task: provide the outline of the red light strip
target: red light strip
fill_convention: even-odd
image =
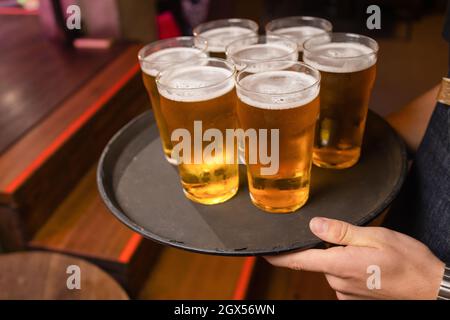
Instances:
[[[240,276],[237,282],[236,288],[232,299],[235,300],[242,300],[246,298],[247,291],[249,286],[253,270],[255,265],[256,259],[256,257],[247,257],[242,268]]]
[[[119,261],[122,263],[128,263],[139,245],[143,237],[136,233],[133,233],[133,234],[128,241],[122,250],[119,256]]]
[[[90,106],[62,132],[53,140],[51,144],[40,153],[38,157],[33,160],[21,173],[6,186],[5,191],[7,193],[12,194],[48,159],[78,130],[115,95],[140,69],[139,64],[137,63],[128,71],[112,86],[106,91]]]

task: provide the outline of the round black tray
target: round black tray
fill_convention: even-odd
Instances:
[[[236,256],[271,254],[312,247],[321,241],[310,232],[308,224],[312,217],[321,216],[343,220],[359,225],[368,223],[385,209],[398,193],[406,174],[406,151],[404,145],[392,129],[381,117],[369,112],[361,159],[354,167],[344,170],[328,170],[313,166],[310,198],[304,207],[292,214],[271,214],[260,210],[251,204],[246,183],[242,184],[237,195],[223,204],[208,206],[192,202],[184,196],[176,167],[171,165],[164,159],[156,125],[150,112],[146,112],[133,120],[116,134],[107,145],[101,157],[98,168],[97,179],[100,194],[107,206],[118,219],[135,231],[145,237],[167,245],[202,253]]]

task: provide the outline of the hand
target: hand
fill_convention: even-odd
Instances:
[[[313,233],[324,241],[341,245],[325,249],[312,249],[295,253],[264,257],[273,265],[287,268],[324,273],[330,285],[336,292],[338,299],[436,299],[444,271],[444,264],[422,243],[406,235],[382,227],[359,227],[337,220],[322,218],[313,218],[310,223],[310,228]],[[368,272],[368,266],[378,266],[380,271],[380,289],[368,289],[367,280],[372,274]]]

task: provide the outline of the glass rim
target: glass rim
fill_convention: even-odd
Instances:
[[[327,32],[331,32],[333,28],[332,22],[324,18],[312,16],[287,16],[289,17],[285,17],[274,19],[270,21],[265,25],[265,29],[266,33],[269,32],[276,32],[274,31],[280,28],[269,30],[272,26],[274,24],[281,21],[293,21],[297,20],[314,21],[319,21],[324,23],[327,27],[327,28],[322,30]],[[284,28],[288,28],[287,25],[286,27],[282,27]]]
[[[333,57],[325,56],[322,54],[318,54],[315,56],[321,57],[325,57],[328,59],[353,59],[367,56],[376,55],[378,54],[379,48],[378,42],[372,38],[364,35],[354,33],[336,32],[328,32],[321,34],[315,35],[307,39],[303,44],[303,51],[305,55],[305,53],[315,54],[311,50],[312,48],[308,49],[307,46],[312,41],[318,38],[327,36],[331,36],[331,38],[335,36],[340,36],[347,37],[355,39],[363,39],[367,40],[372,43],[375,44],[375,48],[368,46],[373,52],[360,54],[348,57]],[[338,41],[338,43],[344,43],[348,42],[351,43],[356,41]],[[327,43],[333,43],[332,39],[331,41]],[[356,43],[361,43],[360,41]]]
[[[202,32],[209,30],[215,29],[214,25],[218,25],[217,27],[221,26],[223,23],[225,27],[228,22],[229,26],[231,26],[234,24],[238,24],[242,22],[248,23],[250,27],[251,28],[246,28],[256,33],[258,32],[259,27],[258,23],[253,20],[244,18],[231,18],[229,19],[218,19],[205,22],[200,24],[193,28],[193,37],[197,37],[201,36]],[[206,30],[199,31],[199,29],[205,28],[206,27],[210,27],[211,25],[211,28],[206,28]]]
[[[253,72],[245,71],[249,68],[255,66],[253,65],[244,67],[243,69],[237,72],[235,83],[237,87],[241,90],[251,93],[256,93],[254,94],[276,97],[278,96],[293,95],[309,90],[314,87],[320,84],[321,79],[321,75],[320,71],[313,67],[303,62],[288,60],[275,60],[268,63],[287,63],[291,65],[295,65],[303,67],[309,70],[314,72],[316,75],[314,83],[302,89],[293,91],[277,93],[270,93],[257,91],[248,89],[244,87],[240,84],[241,80],[239,77],[242,73],[248,72],[252,74],[262,73],[276,71],[291,71],[289,70],[266,70],[259,72]],[[268,62],[260,62],[266,64]],[[295,72],[300,72],[298,71],[292,71]]]
[[[165,89],[175,90],[183,92],[184,91],[189,91],[203,89],[211,88],[222,84],[228,81],[236,75],[236,67],[231,63],[225,59],[209,57],[201,57],[185,62],[168,68],[166,68],[158,72],[155,78],[155,81],[158,87]],[[192,62],[197,61],[212,61],[221,62],[228,66],[230,66],[231,74],[224,79],[216,83],[196,88],[177,88],[164,84],[160,82],[161,77],[165,73],[181,67],[186,66],[186,67],[191,66],[195,67],[197,65]]]
[[[242,37],[235,40],[229,44],[225,47],[225,54],[228,59],[229,53],[229,48],[234,44],[248,39],[257,38],[258,40],[264,38],[277,38],[291,43],[294,45],[292,51],[291,51],[285,55],[276,58],[272,58],[267,60],[257,59],[250,59],[248,58],[240,59],[240,61],[245,62],[249,61],[254,63],[272,61],[270,60],[276,61],[280,60],[281,61],[283,60],[294,53],[298,53],[298,46],[297,42],[293,40],[293,39],[286,36],[278,35],[269,35],[265,34],[267,35],[255,35]],[[230,55],[231,60],[232,59],[232,55]],[[266,43],[261,43],[264,44],[268,44]]]
[[[140,62],[153,63],[157,64],[158,63],[166,63],[173,62],[173,60],[160,59],[152,61],[147,61],[146,58],[150,55],[157,52],[165,49],[174,48],[196,48],[200,50],[200,53],[206,53],[208,48],[208,40],[200,36],[196,37],[192,36],[181,36],[179,37],[175,37],[164,39],[157,40],[153,42],[149,43],[145,45],[139,50],[138,55],[138,59]],[[172,46],[164,47],[158,50],[154,51],[149,54],[144,54],[147,50],[158,45],[178,41],[187,41],[192,39],[192,42],[195,46],[196,41],[200,41],[204,45],[202,48],[193,46]]]

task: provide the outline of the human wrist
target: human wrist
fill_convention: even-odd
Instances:
[[[423,279],[424,282],[422,287],[416,287],[417,290],[412,299],[427,300],[436,300],[438,296],[445,269],[445,263],[444,263],[435,257],[433,257],[424,271],[426,272],[426,278]]]
[[[444,266],[443,276],[442,276],[437,296],[437,300],[450,300],[450,265],[445,265],[447,266]]]

